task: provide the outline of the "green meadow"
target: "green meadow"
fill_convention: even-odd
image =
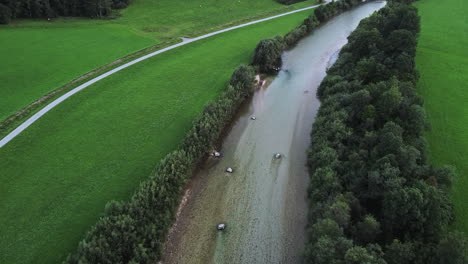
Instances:
[[[300,23],[311,11],[306,11],[222,34],[172,50],[142,62],[111,76],[75,95],[54,109],[0,150],[1,185],[0,220],[0,263],[58,263],[71,251],[76,249],[77,244],[102,213],[106,202],[113,199],[127,199],[165,154],[174,149],[191,125],[192,121],[202,110],[204,105],[217,96],[225,86],[233,70],[240,65],[249,62],[256,44],[261,39],[285,33]]]
[[[432,130],[425,135],[429,144],[430,156],[433,163],[437,165],[451,165],[456,168],[457,174],[453,187],[452,195],[455,206],[456,221],[453,227],[468,234],[468,115],[468,15],[468,3],[464,0],[447,0],[442,2],[434,0],[420,0],[414,4],[418,8],[422,21],[422,29],[420,34],[417,55],[417,68],[420,73],[419,90],[425,101],[425,107]]]
[[[226,0],[134,0],[128,8],[120,11],[116,19],[98,20],[71,18],[59,18],[49,22],[42,20],[16,20],[7,26],[0,26],[0,59],[2,66],[0,73],[0,122],[46,94],[85,74],[103,65],[147,47],[185,36],[208,31],[214,31],[213,27],[257,16],[264,16],[310,5],[316,1],[311,0],[289,7],[281,5],[273,0],[240,0],[236,1]]]

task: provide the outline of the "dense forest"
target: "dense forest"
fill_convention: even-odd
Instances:
[[[416,91],[417,73],[415,69],[415,57],[418,33],[420,28],[419,17],[415,8],[407,4],[392,3],[362,22],[348,38],[349,42],[342,50],[339,58],[319,87],[318,95],[322,104],[313,127],[311,148],[309,154],[309,162],[311,182],[309,191],[310,207],[308,233],[309,241],[306,247],[307,263],[324,264],[336,263],[405,264],[468,263],[466,248],[467,243],[463,235],[455,232],[449,232],[448,227],[454,217],[452,205],[448,193],[454,174],[449,168],[434,168],[427,162],[425,141],[422,133],[428,126],[421,100]]]
[[[51,18],[60,16],[75,17],[86,17],[97,18],[110,16],[112,13],[112,9],[119,9],[127,7],[130,0],[0,0],[0,24],[8,24],[12,19],[19,18]]]

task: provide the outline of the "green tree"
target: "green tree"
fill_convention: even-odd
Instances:
[[[395,155],[399,154],[403,145],[403,139],[402,137],[403,131],[401,127],[395,123],[389,120],[379,132],[379,143],[376,148],[378,156],[381,157],[385,156],[389,154],[393,154]]]
[[[111,11],[112,1],[110,0],[83,0],[85,1],[84,10],[84,14],[85,16],[101,18],[102,17],[108,16],[111,14],[112,10]]]
[[[334,196],[340,192],[342,187],[340,185],[335,173],[332,169],[327,167],[323,168],[318,168],[311,178],[311,187],[309,190],[309,197],[314,201],[325,201]]]
[[[320,264],[343,264],[344,253],[352,246],[352,241],[340,236],[341,237],[332,238],[328,236],[322,236],[314,243],[308,246],[306,253],[306,258],[309,263]]]
[[[464,234],[457,232],[448,233],[440,242],[437,251],[438,259],[438,264],[468,264],[468,254],[467,250],[468,246],[468,242]]]
[[[377,104],[377,108],[378,112],[383,118],[387,119],[395,113],[399,108],[402,101],[402,96],[398,88],[398,82],[396,81],[392,81],[392,82],[388,84],[390,85],[389,89],[382,94],[379,99]]]
[[[250,95],[253,91],[254,90],[248,89],[253,87],[253,84],[255,76],[255,72],[253,68],[249,66],[242,65],[235,70],[231,77],[230,81],[230,85],[234,86],[235,87],[241,87],[241,89],[246,91],[246,94]],[[242,89],[243,87],[248,88],[246,89]]]
[[[358,246],[354,246],[347,251],[345,255],[345,263],[348,264],[386,264],[385,260],[384,260],[372,252],[370,252],[364,248]]]
[[[344,228],[348,227],[350,221],[350,217],[351,209],[347,202],[345,201],[343,196],[341,194],[330,207],[324,217],[328,217],[336,222],[340,227]]]
[[[367,244],[375,241],[377,237],[380,233],[381,232],[380,227],[380,223],[371,215],[366,215],[363,219],[356,224],[355,238],[363,244]]]
[[[255,66],[258,66],[260,71],[265,73],[269,73],[276,72],[280,68],[282,64],[281,55],[283,51],[283,44],[277,39],[264,39],[259,42],[255,50],[252,64]]]
[[[367,56],[377,52],[378,48],[382,45],[383,39],[381,33],[376,29],[365,29],[359,28],[349,36],[349,43],[345,50],[352,50],[352,53],[355,58],[359,58]]]
[[[385,42],[385,48],[386,52],[391,54],[396,53],[405,53],[405,55],[414,57],[416,50],[416,36],[410,31],[405,29],[396,30],[392,31],[388,37]]]
[[[398,240],[393,240],[393,242],[388,246],[387,247],[385,251],[385,260],[386,260],[388,264],[413,264],[415,260],[416,256],[415,251],[413,244],[409,243],[403,243]]]

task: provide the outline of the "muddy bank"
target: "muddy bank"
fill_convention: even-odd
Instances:
[[[301,263],[303,246],[305,241],[305,228],[307,212],[306,190],[308,183],[306,166],[306,149],[309,144],[309,136],[319,103],[315,95],[317,89],[334,54],[346,43],[346,38],[360,21],[385,4],[376,2],[366,4],[333,19],[318,29],[310,36],[300,41],[296,47],[283,55],[283,68],[271,84],[260,89],[255,93],[250,104],[245,105],[225,139],[221,150],[222,158],[218,160],[210,159],[189,184],[186,200],[166,246],[163,263]],[[223,232],[218,232],[215,225],[219,223],[227,223],[227,229]],[[282,159],[274,159],[274,153],[282,153]],[[228,167],[234,168],[233,174],[225,173]],[[250,120],[253,115],[257,120]]]

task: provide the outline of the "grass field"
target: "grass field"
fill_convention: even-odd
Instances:
[[[468,234],[468,101],[468,15],[468,2],[464,0],[447,0],[442,2],[435,0],[421,0],[414,4],[418,7],[422,20],[422,29],[419,39],[419,44],[417,52],[417,67],[421,75],[419,83],[419,90],[424,98],[429,121],[432,126],[432,131],[427,133],[426,137],[429,145],[431,159],[435,165],[452,165],[456,167],[458,174],[453,187],[452,195],[455,205],[456,218],[455,228]]]
[[[255,15],[288,8],[272,0],[244,0],[240,1],[222,0],[134,0],[129,8],[120,11],[122,16],[113,20],[58,19],[53,22],[24,20],[15,21],[9,26],[0,26],[0,59],[2,66],[0,73],[0,122],[47,93],[98,67],[143,48],[196,32]],[[301,7],[312,4],[316,0],[309,0],[289,8]]]
[[[261,39],[285,33],[302,21],[311,11],[300,13],[255,25],[196,42],[154,57],[122,71],[81,92],[57,107],[0,150],[1,185],[0,217],[0,263],[57,263],[76,247],[78,242],[103,211],[105,203],[112,199],[127,199],[140,182],[148,176],[158,160],[175,147],[202,108],[223,89],[233,70],[242,63],[247,63],[257,42]]]

